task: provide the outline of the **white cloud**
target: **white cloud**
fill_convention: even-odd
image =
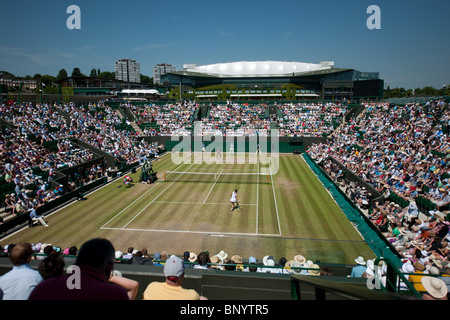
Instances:
[[[236,34],[232,32],[227,31],[223,29],[219,29],[218,31],[220,35],[221,34],[223,36],[228,37],[232,37],[236,36]]]

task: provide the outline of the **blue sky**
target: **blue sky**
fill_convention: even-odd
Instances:
[[[179,71],[185,63],[204,64],[235,61],[274,60],[309,62],[315,63],[321,60],[334,60],[336,67],[353,68],[362,71],[378,71],[386,84],[392,87],[416,88],[429,85],[439,88],[444,84],[450,84],[450,17],[450,1],[438,0],[419,1],[391,0],[328,0],[316,1],[288,0],[268,1],[264,0],[218,1],[214,0],[166,1],[144,0],[119,1],[115,0],[44,0],[40,1],[2,1],[0,53],[0,70],[5,70],[19,76],[32,75],[36,73],[55,75],[64,67],[70,75],[74,67],[79,67],[83,73],[88,74],[92,68],[113,72],[115,61],[122,58],[136,59],[141,65],[141,73],[151,77],[154,64],[165,62],[173,64]],[[66,13],[67,7],[73,4],[81,8],[81,30],[70,30],[65,26],[70,14]],[[381,30],[369,30],[365,24],[370,15],[366,11],[370,5],[378,5],[381,10]]]

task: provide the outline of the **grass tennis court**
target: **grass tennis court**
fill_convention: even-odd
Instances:
[[[190,163],[174,163],[169,153],[153,164],[153,169],[158,172],[159,181],[149,185],[138,183],[140,171],[130,174],[135,184],[127,189],[120,178],[88,195],[87,200],[75,202],[59,210],[46,218],[50,227],[27,228],[1,241],[3,245],[24,241],[48,243],[65,247],[73,245],[80,246],[85,241],[94,237],[105,237],[112,241],[117,250],[125,251],[129,246],[139,249],[146,247],[150,253],[166,250],[170,254],[181,254],[186,250],[198,253],[206,249],[213,255],[224,249],[229,255],[239,254],[245,259],[251,255],[261,258],[266,255],[272,255],[277,259],[284,256],[289,259],[299,253],[312,260],[335,263],[353,263],[353,259],[360,255],[367,257],[374,256],[367,245],[300,155],[280,154],[278,171],[273,175],[257,174],[264,170],[271,172],[269,166],[254,159],[254,155],[246,154],[239,164],[236,155],[223,163],[206,164],[198,155],[192,155]],[[241,209],[231,212],[231,204],[229,200],[234,189],[238,190]]]

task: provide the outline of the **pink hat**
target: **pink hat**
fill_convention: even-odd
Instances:
[[[63,250],[63,255],[69,255],[69,248],[67,248]]]

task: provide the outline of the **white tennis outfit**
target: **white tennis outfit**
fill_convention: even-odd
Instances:
[[[232,195],[230,201],[231,202],[237,202],[236,196],[237,196],[236,192],[234,191],[233,190]]]

